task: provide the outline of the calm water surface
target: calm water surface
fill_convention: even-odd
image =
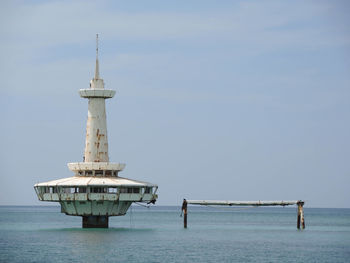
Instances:
[[[231,208],[219,209],[189,206],[188,229],[183,229],[180,207],[162,207],[156,206],[149,209],[136,206],[132,207],[126,216],[110,218],[110,229],[81,229],[81,217],[74,217],[61,214],[59,207],[36,207],[0,206],[0,262],[160,262],[350,262],[350,209],[319,209],[305,208],[306,230],[296,230],[296,208],[253,208],[244,210]]]

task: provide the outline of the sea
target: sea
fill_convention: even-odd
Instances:
[[[304,208],[306,227],[303,231],[296,228],[297,212],[295,207],[274,207],[238,208],[233,207],[221,208],[188,206],[188,228],[184,229],[180,206],[157,206],[145,207],[133,205],[125,216],[111,217],[109,229],[81,229],[81,217],[68,216],[60,212],[60,206],[0,206],[0,262],[167,262],[282,262],[350,262],[350,209]]]

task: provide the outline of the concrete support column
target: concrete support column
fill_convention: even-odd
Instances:
[[[107,216],[83,216],[82,219],[82,227],[85,228],[108,228],[109,226],[109,217]]]

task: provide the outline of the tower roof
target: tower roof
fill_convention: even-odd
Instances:
[[[157,187],[157,185],[147,182],[120,177],[90,177],[74,176],[72,177],[64,178],[35,184],[34,187],[47,186],[70,186],[74,187],[83,186],[104,186],[133,187]]]

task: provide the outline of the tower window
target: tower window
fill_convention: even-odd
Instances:
[[[108,191],[107,192],[107,187],[92,187],[91,189],[91,193],[107,193]]]
[[[78,193],[86,193],[87,192],[87,188],[85,187],[78,187]]]
[[[108,193],[117,193],[117,188],[114,187],[110,188],[112,187],[108,188]]]

